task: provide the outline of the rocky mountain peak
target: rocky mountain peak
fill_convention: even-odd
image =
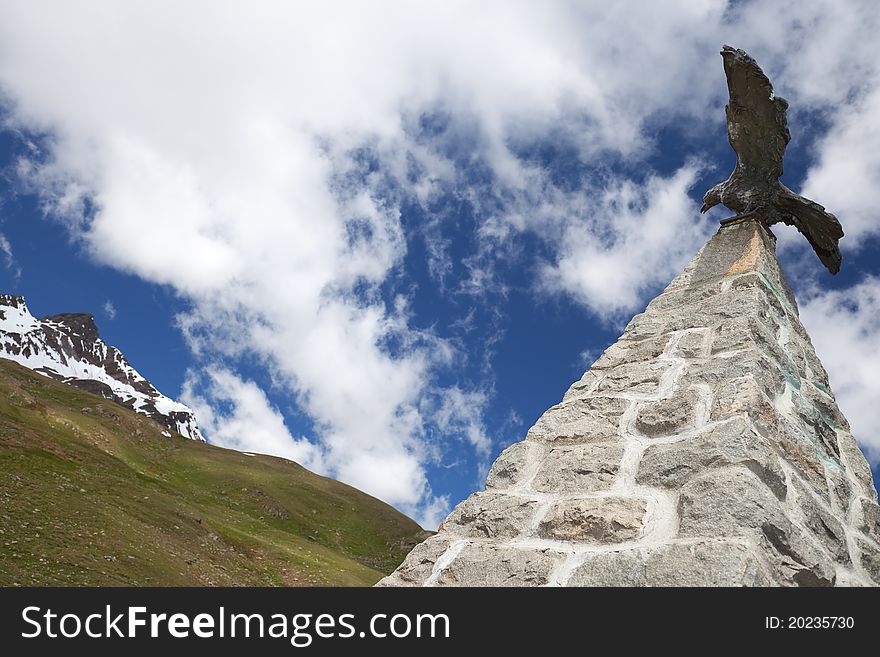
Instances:
[[[93,315],[82,313],[63,313],[45,317],[40,320],[44,322],[51,322],[59,325],[68,328],[72,334],[80,337],[84,340],[94,342],[99,339],[99,332]]]
[[[86,313],[63,313],[36,319],[30,313],[22,296],[0,295],[0,357],[12,360],[45,376],[67,383],[101,396],[150,417],[168,430],[195,439],[202,440],[193,411],[186,406],[163,395],[129,363],[121,352],[101,339],[93,315]]]
[[[19,309],[23,308],[26,309],[25,300],[23,296],[15,295],[0,295],[0,311],[4,306]]]

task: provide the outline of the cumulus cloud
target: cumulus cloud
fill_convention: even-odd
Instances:
[[[108,299],[103,306],[103,310],[108,319],[112,321],[116,318],[117,314],[117,310],[114,304]]]
[[[91,3],[87,12],[69,3],[5,2],[0,9],[0,82],[12,127],[45,136],[42,153],[19,161],[18,172],[97,260],[176,290],[192,307],[178,322],[202,360],[255,358],[316,426],[307,444],[289,434],[255,384],[207,363],[189,390],[211,438],[233,444],[224,424],[246,417],[267,429],[253,433],[273,451],[288,443],[330,473],[423,518],[433,519],[446,502],[431,491],[425,467],[443,449],[432,437],[442,428],[463,433],[479,457],[490,441],[479,418],[452,409],[482,402],[466,389],[438,387],[436,373],[458,357],[442,337],[413,327],[405,297],[393,290],[408,245],[401,214],[405,201],[430,209],[432,200],[449,193],[471,206],[483,252],[470,262],[473,294],[497,288],[491,257],[522,233],[539,234],[551,254],[535,285],[570,294],[603,317],[636,309],[647,289],[672,275],[703,234],[686,202],[698,168],[688,163],[669,176],[645,172],[634,180],[610,180],[600,165],[604,156],[635,166],[652,152],[654,127],[685,119],[694,130],[722,124],[720,61],[705,65],[725,40],[752,50],[772,74],[784,68],[793,94],[826,109],[851,94],[850,45],[864,42],[866,3],[836,3],[809,9],[814,20],[795,27],[793,3],[735,5],[719,1],[669,0],[639,11],[624,3],[506,2],[250,3],[246,11],[224,3]],[[565,189],[523,156],[532,144],[567,143],[581,163],[596,165],[579,193]],[[447,276],[450,260],[441,236],[428,245],[436,277]],[[232,413],[220,413],[212,401],[232,403]]]
[[[846,235],[841,244],[845,249],[857,249],[865,243],[866,238],[880,234],[880,218],[875,197],[880,185],[880,84],[874,81],[875,87],[852,104],[842,106],[836,114],[831,128],[817,146],[818,162],[810,170],[804,185],[804,195],[819,200],[843,221]]]
[[[802,303],[800,312],[802,320],[809,332],[818,354],[828,371],[829,378],[841,409],[850,423],[855,436],[873,463],[880,461],[880,416],[877,412],[877,401],[880,397],[880,326],[877,321],[880,316],[880,279],[872,276],[849,288],[819,292]]]
[[[319,450],[305,438],[294,438],[286,427],[283,416],[270,402],[264,392],[252,381],[244,380],[225,368],[214,366],[206,368],[201,374],[190,371],[185,382],[182,398],[196,413],[202,429],[211,436],[212,443],[235,450],[269,454],[289,459],[318,472],[325,472],[325,467]]]
[[[452,435],[459,435],[473,447],[477,455],[485,459],[489,454],[492,447],[492,440],[488,435],[482,419],[484,409],[489,401],[486,393],[481,391],[465,391],[458,387],[451,387],[444,390],[441,399],[440,407],[434,414],[438,428],[444,433]]]
[[[627,180],[611,183],[595,196],[592,202],[562,204],[567,209],[585,206],[583,217],[567,215],[555,262],[543,268],[545,286],[554,291],[564,291],[604,318],[616,317],[637,307],[650,287],[665,283],[680,272],[683,266],[706,239],[712,227],[694,212],[693,201],[688,194],[699,170],[696,165],[686,165],[669,178],[650,176],[641,186]]]

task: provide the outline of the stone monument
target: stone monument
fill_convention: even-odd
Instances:
[[[798,316],[797,303],[778,264],[769,224],[784,221],[798,226],[832,273],[839,267],[840,224],[824,208],[785,189],[778,181],[787,135],[784,100],[774,98],[767,78],[744,52],[724,47],[725,67],[732,98],[727,110],[730,141],[738,155],[735,174],[706,194],[706,204],[724,203],[740,214],[726,221],[677,278],[629,324],[622,335],[534,426],[524,440],[507,447],[491,468],[485,487],[457,506],[435,534],[414,548],[397,570],[378,584],[384,586],[880,586],[880,511],[870,469],[834,399],[827,375]],[[778,164],[768,168],[745,156],[744,133],[780,140],[771,149]]]

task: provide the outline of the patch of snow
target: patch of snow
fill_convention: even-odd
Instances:
[[[0,309],[3,313],[0,316],[0,331],[22,335],[28,333],[33,330],[41,328],[40,322],[33,317],[24,303],[19,307],[8,305],[3,305]]]

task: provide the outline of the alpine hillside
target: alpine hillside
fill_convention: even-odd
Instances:
[[[20,348],[19,357],[41,367],[42,376],[9,360],[0,359],[0,586],[91,585],[167,586],[208,585],[371,585],[395,568],[414,545],[428,535],[416,523],[383,502],[345,484],[317,475],[285,459],[227,450],[168,431],[145,412],[146,406],[164,409],[165,401],[112,349],[99,342],[90,319],[49,318],[34,321],[19,303],[5,307],[4,323],[7,353],[11,334]],[[62,382],[87,371],[104,397],[108,389],[129,394],[129,409]]]

